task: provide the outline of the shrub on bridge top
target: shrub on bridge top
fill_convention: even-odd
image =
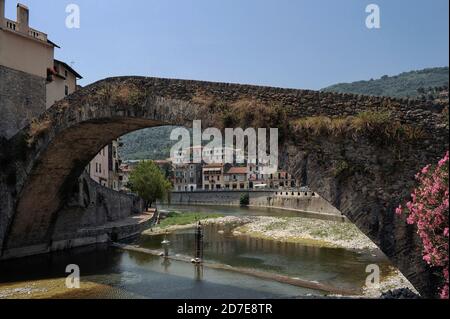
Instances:
[[[436,166],[429,165],[424,168],[415,176],[419,184],[411,195],[412,200],[408,202],[405,207],[400,206],[397,210],[397,214],[407,213],[407,223],[417,225],[417,231],[421,239],[423,246],[423,258],[429,265],[435,269],[441,278],[443,283],[439,292],[441,298],[449,299],[449,296],[449,237],[449,152],[443,157]]]
[[[304,133],[316,136],[321,136],[325,135],[338,137],[345,136],[350,136],[355,139],[362,134],[384,142],[391,141],[417,140],[425,137],[424,132],[421,127],[404,124],[392,118],[390,112],[377,112],[369,111],[367,112],[362,112],[355,116],[338,117],[318,116],[308,117],[296,120],[293,124],[295,130],[301,134]]]

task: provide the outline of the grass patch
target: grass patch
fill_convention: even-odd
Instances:
[[[95,93],[92,97],[93,101],[98,104],[109,104],[125,106],[134,106],[142,104],[146,96],[145,91],[139,88],[134,84],[130,83],[123,83],[121,84],[107,84],[102,87],[98,88]]]
[[[223,217],[223,215],[217,214],[212,214],[190,213],[184,213],[170,212],[167,218],[162,220],[158,226],[158,227],[162,228],[166,228],[171,226],[182,225],[187,225],[195,223],[200,220],[212,219],[219,218]]]
[[[404,124],[392,118],[391,112],[362,112],[355,116],[339,117],[334,118],[323,116],[307,117],[293,121],[293,127],[296,132],[316,136],[332,136],[336,137],[349,136],[356,138],[361,135],[365,135],[381,141],[401,141],[406,140],[413,141],[425,138],[425,131],[420,127]]]
[[[38,138],[46,133],[50,128],[52,124],[52,123],[51,119],[47,116],[41,119],[33,119],[30,125],[27,142],[28,145],[32,145]]]

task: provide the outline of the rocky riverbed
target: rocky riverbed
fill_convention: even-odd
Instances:
[[[284,242],[293,242],[324,247],[360,250],[366,249],[377,250],[377,246],[351,223],[295,217],[238,216],[227,216],[225,217],[213,218],[201,220],[204,225],[211,224],[226,225],[233,228],[233,233],[235,236],[248,235],[254,237],[267,239]],[[150,230],[145,231],[144,234],[150,235],[176,231],[176,230],[192,228],[196,224],[190,224],[186,225],[174,225],[167,227],[156,227]]]

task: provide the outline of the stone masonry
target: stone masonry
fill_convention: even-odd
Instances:
[[[46,83],[45,79],[40,77],[7,68],[0,65],[0,138],[4,138],[9,139],[19,131],[29,124],[32,118],[39,116],[46,110]]]

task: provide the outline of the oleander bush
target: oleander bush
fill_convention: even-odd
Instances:
[[[416,225],[418,234],[420,236],[423,246],[423,258],[429,266],[433,268],[440,277],[442,281],[442,285],[439,292],[441,298],[449,299],[449,201],[449,152],[443,157],[436,166],[429,165],[424,168],[416,176],[418,185],[411,195],[411,200],[406,203],[405,207],[399,206],[396,211],[397,214],[407,214],[407,224]]]

